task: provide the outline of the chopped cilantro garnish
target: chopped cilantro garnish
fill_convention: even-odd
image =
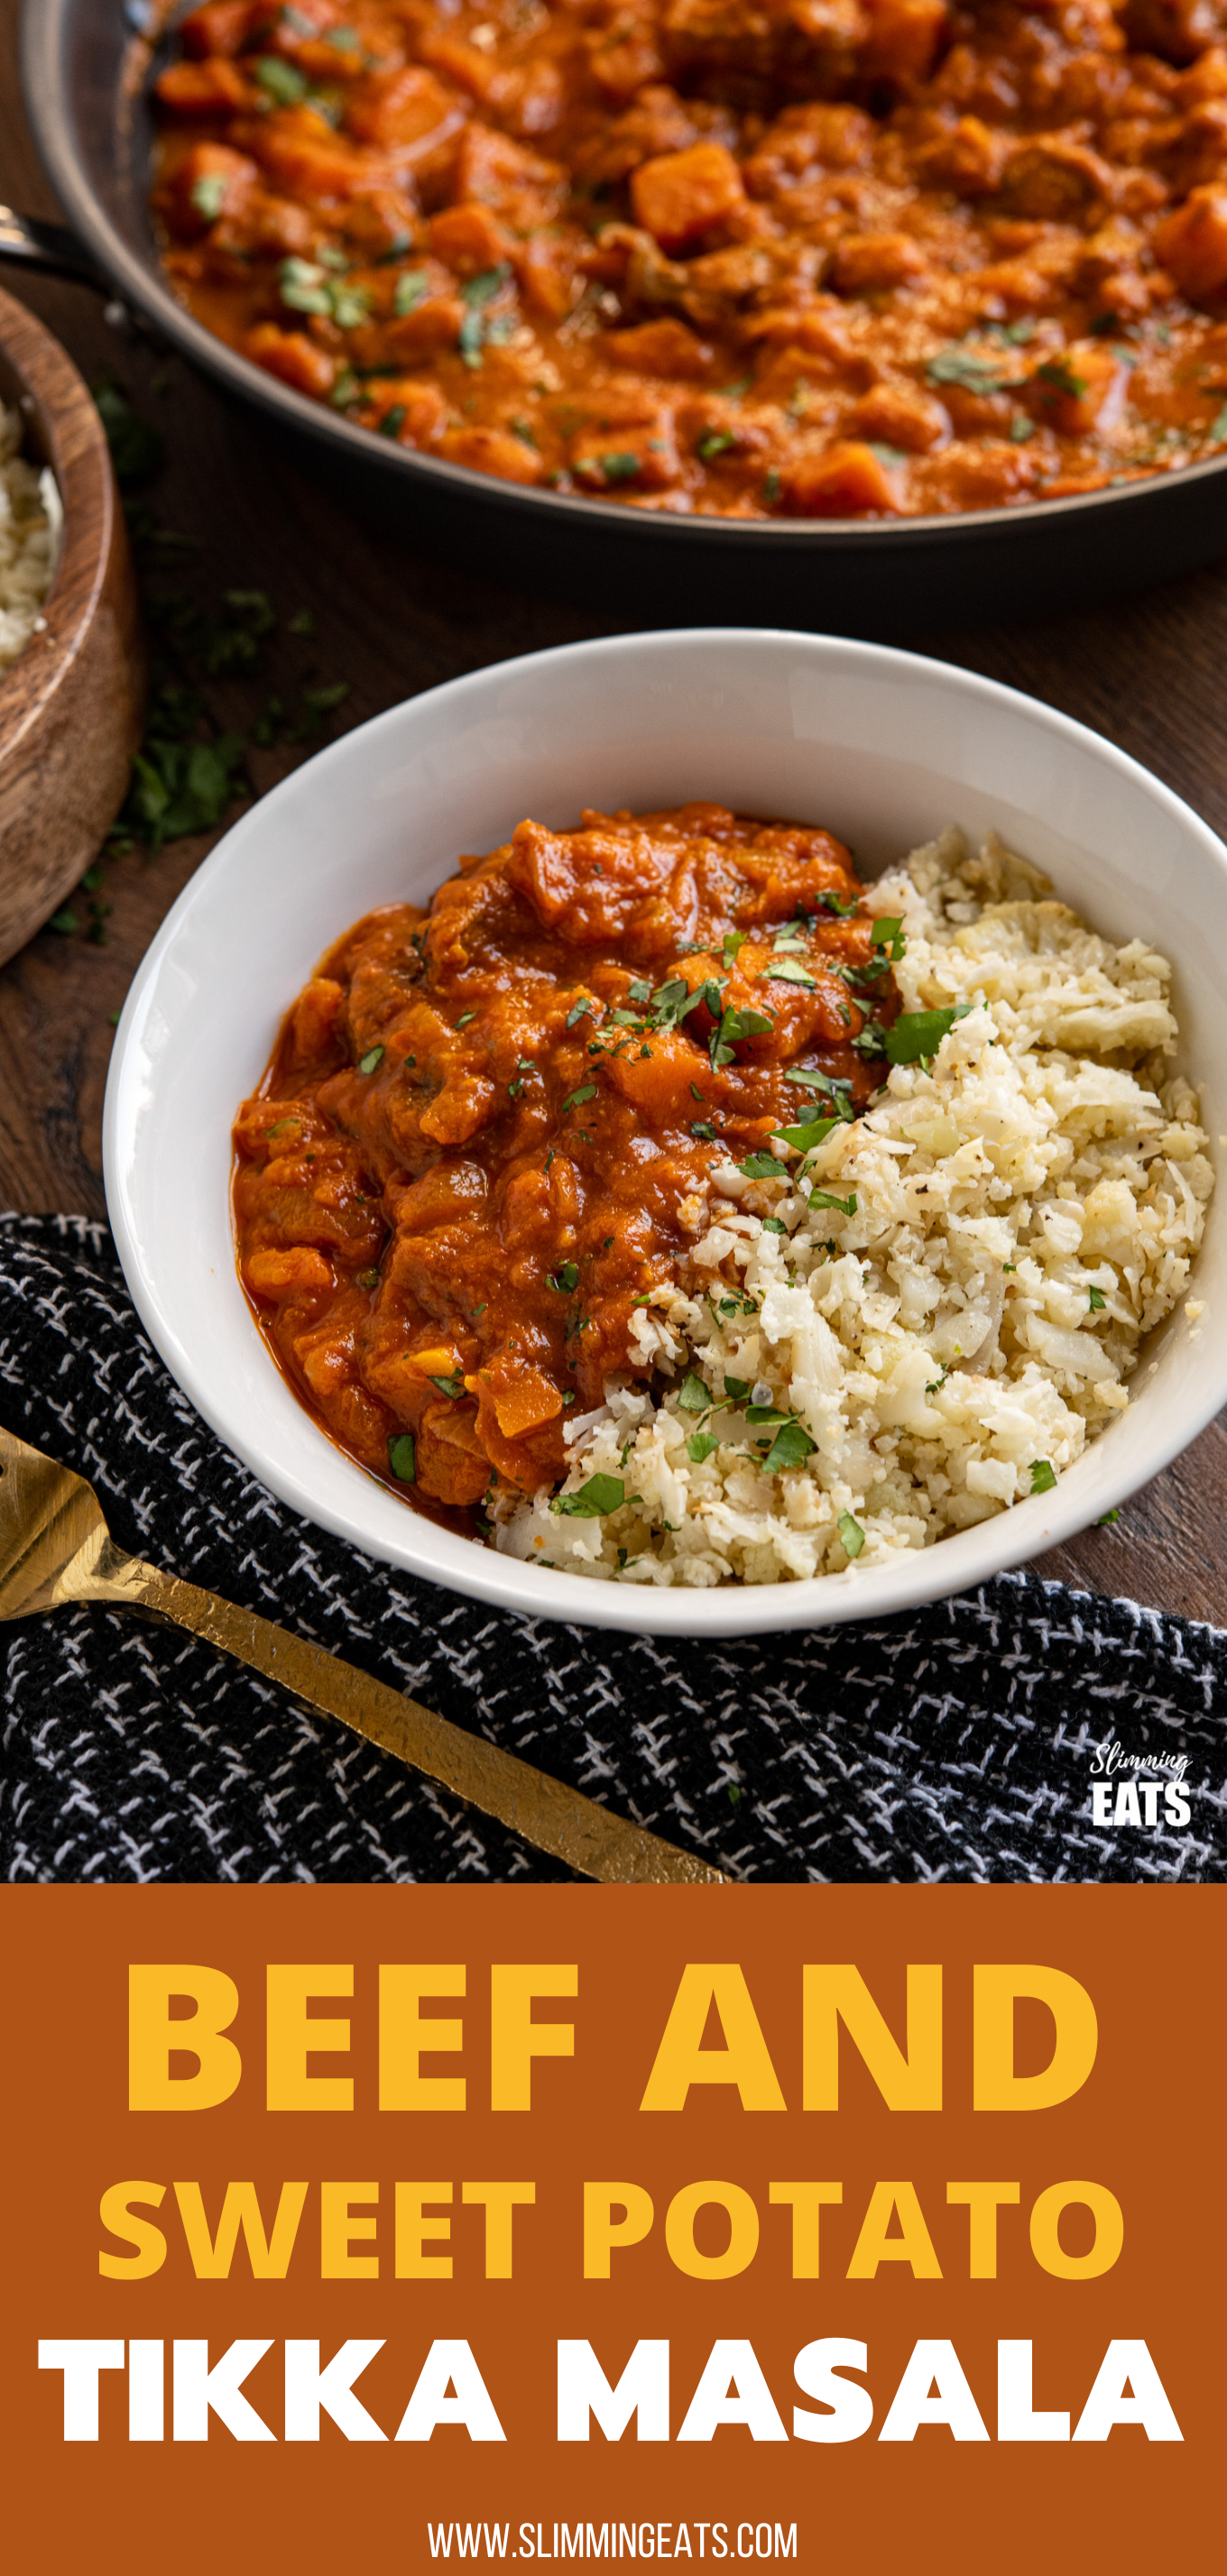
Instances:
[[[578,1267],[572,1260],[559,1265],[556,1271],[548,1274],[548,1284],[559,1293],[572,1293],[578,1284]]]
[[[475,1009],[470,1009],[460,1015],[454,1027],[458,1031],[472,1021],[477,1015]]]
[[[964,349],[955,347],[937,353],[927,364],[926,373],[927,381],[934,386],[952,385],[978,395],[991,395],[1001,390],[1005,381],[987,360]]]
[[[723,1385],[723,1393],[726,1400],[735,1403],[744,1402],[751,1392],[751,1382],[726,1374]]]
[[[509,279],[512,273],[508,263],[504,262],[474,276],[463,285],[461,292],[464,299],[471,307],[477,308],[489,302]]]
[[[1030,1490],[1033,1495],[1045,1493],[1054,1489],[1058,1478],[1048,1460],[1038,1460],[1031,1463],[1031,1483]]]
[[[650,985],[645,979],[636,979],[629,987],[628,999],[632,1002],[642,1005],[649,1001],[651,989]]]
[[[709,1056],[714,1071],[732,1061],[734,1043],[749,1036],[768,1034],[774,1025],[773,1015],[749,1009],[728,1008],[724,1011],[717,1026],[713,1027],[709,1047]]]
[[[721,945],[723,962],[726,969],[731,969],[741,948],[746,944],[747,934],[737,930],[732,930],[723,934]]]
[[[755,1152],[736,1167],[741,1174],[752,1179],[771,1179],[784,1180],[788,1178],[787,1167],[768,1152]]]
[[[807,1153],[817,1148],[840,1122],[834,1116],[818,1118],[783,1128],[779,1131],[785,1141],[803,1153]]]
[[[394,296],[394,313],[397,318],[404,318],[411,314],[427,292],[428,280],[425,270],[410,270],[402,273],[397,279]]]
[[[225,176],[218,172],[208,172],[198,177],[191,190],[191,204],[207,223],[211,224],[217,221],[223,210],[226,190]]]
[[[693,1138],[700,1141],[714,1143],[715,1139],[715,1129],[710,1121],[697,1121],[691,1123],[690,1132]]]
[[[1101,1311],[1105,1306],[1105,1295],[1102,1289],[1093,1284],[1088,1287],[1089,1304],[1091,1311]]]
[[[815,988],[815,979],[799,961],[785,956],[779,963],[773,959],[760,970],[759,980],[767,979],[791,983],[811,990]]]
[[[727,430],[711,429],[704,433],[696,443],[696,453],[700,460],[706,463],[711,461],[735,445],[735,435]]]
[[[356,1274],[356,1284],[371,1291],[378,1286],[380,1277],[378,1268],[364,1270]]]
[[[391,406],[377,424],[377,434],[388,439],[397,439],[406,419],[406,407],[402,402]]]
[[[828,912],[838,917],[846,917],[855,912],[860,898],[857,894],[846,896],[840,895],[836,889],[825,888],[818,891],[816,899],[820,906]]]
[[[1083,397],[1088,389],[1087,380],[1078,374],[1067,357],[1043,362],[1035,371],[1036,379],[1062,393],[1076,399]]]
[[[1099,1527],[1108,1527],[1117,1524],[1120,1519],[1119,1509],[1113,1508],[1099,1518],[1095,1525]]]
[[[781,1424],[762,1463],[763,1471],[769,1474],[801,1466],[817,1445],[800,1422],[794,1419]]]
[[[901,918],[880,916],[873,923],[871,934],[871,945],[874,950],[886,949],[892,964],[900,961],[904,953],[905,943]]]
[[[615,451],[601,455],[598,461],[605,483],[614,483],[632,478],[640,472],[641,459],[633,451]]]
[[[357,1068],[360,1074],[367,1076],[372,1075],[384,1057],[385,1049],[382,1044],[378,1044],[367,1052],[359,1061]]]
[[[688,1438],[686,1445],[687,1454],[692,1463],[697,1465],[702,1463],[720,1446],[716,1435],[706,1432],[696,1432]]]
[[[291,106],[300,104],[307,94],[309,84],[305,74],[280,57],[262,56],[250,67],[254,77],[270,101],[280,106]]]
[[[771,505],[778,499],[781,487],[781,474],[776,468],[770,468],[764,480],[763,489],[763,500]]]
[[[577,1492],[555,1497],[550,1504],[551,1512],[558,1515],[585,1517],[606,1516],[621,1507],[625,1500],[624,1479],[597,1472]]]
[[[808,1203],[811,1210],[834,1210],[848,1217],[854,1216],[857,1211],[857,1198],[855,1192],[849,1194],[847,1200],[842,1200],[836,1195],[820,1190],[813,1190]]]
[[[902,1014],[885,1034],[883,1050],[891,1064],[901,1065],[928,1060],[935,1056],[942,1041],[957,1020],[969,1014],[971,1004],[961,1004],[944,1009]]]
[[[1206,435],[1211,443],[1227,442],[1227,405],[1224,405],[1212,423]]]
[[[298,257],[288,257],[282,262],[279,274],[279,290],[282,303],[293,310],[324,316],[331,316],[332,294],[323,267]]]
[[[589,1082],[576,1089],[562,1104],[562,1114],[577,1106],[581,1105],[595,1097],[597,1087],[595,1082]]]
[[[678,1393],[678,1404],[683,1411],[702,1412],[713,1401],[704,1382],[695,1372],[689,1372],[684,1379]]]
[[[786,1237],[788,1230],[783,1220],[776,1217],[769,1217],[762,1220],[762,1230]]]
[[[414,1482],[416,1478],[415,1445],[412,1435],[407,1432],[392,1436],[388,1442],[389,1462],[393,1473],[399,1481]]]
[[[463,1371],[458,1367],[450,1377],[440,1376],[430,1376],[429,1382],[443,1395],[454,1401],[459,1401],[465,1392]]]
[[[832,1077],[820,1068],[795,1066],[785,1070],[784,1079],[800,1087],[824,1092],[830,1100],[831,1114],[838,1120],[851,1121],[855,1114],[850,1103],[851,1084],[844,1078]]]
[[[839,1535],[847,1557],[852,1561],[858,1557],[865,1544],[865,1531],[847,1510],[840,1512],[837,1524]]]
[[[565,1026],[568,1031],[578,1024],[579,1020],[586,1015],[595,1015],[594,1004],[587,995],[583,995],[572,1007],[567,1016]]]

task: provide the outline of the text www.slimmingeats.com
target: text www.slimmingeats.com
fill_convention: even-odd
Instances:
[[[553,2521],[491,2524],[448,2523],[426,2524],[431,2559],[576,2559],[601,2560],[693,2558],[702,2559],[797,2559],[797,2524],[740,2521],[575,2523]]]

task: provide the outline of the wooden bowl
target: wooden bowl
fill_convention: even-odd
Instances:
[[[59,343],[23,305],[0,291],[0,396],[19,405],[27,424],[26,453],[54,470],[65,514],[59,562],[38,629],[17,661],[0,676],[0,963],[20,948],[80,880],[124,798],[133,753],[139,741],[144,694],[144,658],[134,580],[122,513],[102,425],[86,385]]]

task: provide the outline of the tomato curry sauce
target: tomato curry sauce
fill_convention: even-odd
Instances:
[[[157,82],[165,129],[155,197],[173,286],[200,320],[273,374],[389,439],[499,477],[666,511],[833,517],[952,512],[1092,489],[1183,465],[1227,448],[1227,13],[1219,0],[549,0],[210,0],[182,23],[182,55]]]
[[[824,1117],[854,1115],[883,1075],[883,1037],[898,1012],[888,941],[864,910],[847,851],[824,830],[740,819],[714,804],[643,816],[587,814],[573,832],[526,822],[491,856],[466,859],[426,909],[394,904],[363,919],[330,952],[289,1013],[261,1091],[238,1112],[234,1200],[240,1274],[273,1350],[297,1394],[358,1461],[436,1508],[476,1506],[495,1480],[529,1494],[564,1475],[566,1426],[603,1402],[607,1376],[650,1374],[635,1348],[634,1319],[705,1227],[708,1169],[740,1159],[783,1173],[767,1142],[791,1131],[795,1151],[821,1139]]]

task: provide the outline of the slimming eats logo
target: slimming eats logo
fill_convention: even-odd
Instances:
[[[1185,1754],[1153,1753],[1126,1753],[1116,1738],[1105,1738],[1095,1750],[1090,1766],[1092,1779],[1092,1821],[1096,1826],[1149,1828],[1162,1822],[1170,1828],[1184,1828],[1190,1823],[1191,1807],[1184,1787],[1189,1757]],[[1143,1773],[1160,1775],[1156,1777],[1138,1777]]]

